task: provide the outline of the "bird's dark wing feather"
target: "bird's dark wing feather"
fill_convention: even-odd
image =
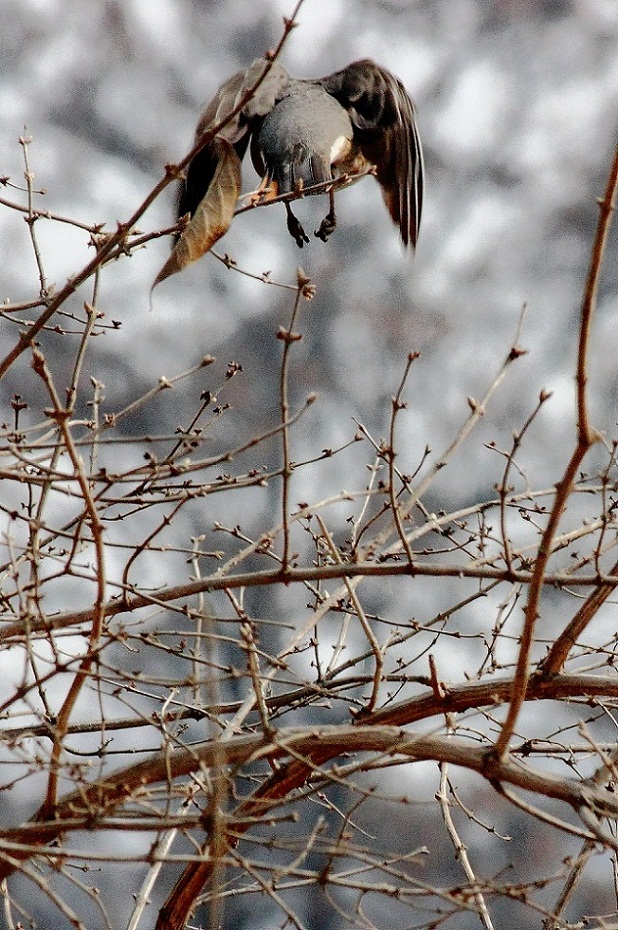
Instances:
[[[186,170],[186,177],[179,187],[177,203],[177,214],[179,218],[187,214],[193,216],[206,193],[214,176],[218,162],[216,148],[211,144],[202,149],[190,162]],[[237,96],[243,85],[245,71],[239,71],[221,85],[202,113],[194,136],[197,142],[205,132],[233,110]],[[238,137],[235,143],[236,152],[242,160],[248,141],[245,133],[240,132],[240,114],[233,121],[235,126],[230,126],[228,133],[234,132]]]
[[[264,58],[255,60],[245,71],[239,71],[221,85],[202,113],[195,134],[196,142],[204,134],[230,115],[261,75],[265,67],[269,67],[268,73],[249,102],[217,134],[233,145],[240,160],[244,157],[255,122],[273,108],[278,93],[288,77],[284,68],[277,62],[268,65]],[[217,147],[214,141],[199,152],[188,165],[185,178],[180,187],[177,205],[177,216],[181,217],[188,213],[193,216],[211,183],[218,165]]]
[[[354,127],[356,141],[366,159],[375,166],[377,179],[381,186],[384,199],[393,221],[398,224],[404,244],[416,245],[421,217],[423,193],[423,159],[413,103],[400,81],[387,70],[378,66],[370,58],[354,62],[344,69],[317,81],[348,110]]]

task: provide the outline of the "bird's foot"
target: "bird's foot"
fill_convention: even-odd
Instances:
[[[268,175],[265,175],[260,184],[257,190],[250,192],[243,197],[243,203],[247,206],[254,207],[270,201],[278,196],[278,185],[276,181],[268,178]]]
[[[272,188],[266,188],[250,192],[243,196],[242,201],[243,206],[248,207],[256,207],[268,202],[276,197],[276,190],[274,193]]]
[[[314,235],[325,243],[336,229],[336,218],[335,213],[331,211],[324,218],[319,228],[315,231]]]
[[[306,234],[302,226],[286,202],[287,218],[287,227],[290,234],[295,240],[298,247],[302,248],[305,243],[309,243],[310,239]]]

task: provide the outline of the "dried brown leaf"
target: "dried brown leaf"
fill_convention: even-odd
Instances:
[[[184,269],[207,252],[227,231],[231,223],[241,187],[241,162],[232,144],[218,136],[212,144],[213,152],[219,160],[211,183],[206,194],[199,204],[195,213],[177,241],[169,257],[153,282],[152,289],[168,277]]]

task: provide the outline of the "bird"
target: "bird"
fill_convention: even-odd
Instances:
[[[290,200],[312,193],[328,194],[329,210],[314,235],[326,242],[336,228],[335,191],[372,173],[381,187],[383,199],[405,247],[416,248],[421,218],[424,181],[423,157],[413,101],[396,75],[365,57],[323,78],[294,79],[280,62],[263,56],[222,83],[200,117],[196,131],[196,143],[208,139],[189,162],[181,182],[177,205],[178,218],[187,218],[177,237],[175,250],[154,283],[158,283],[207,251],[227,230],[234,215],[241,182],[240,165],[248,149],[261,182],[251,201],[257,205],[283,196],[289,232],[300,248],[310,240],[292,210]]]

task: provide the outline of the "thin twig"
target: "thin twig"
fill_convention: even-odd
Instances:
[[[456,858],[461,864],[468,880],[476,903],[479,917],[486,930],[494,930],[494,926],[489,913],[483,893],[478,888],[478,883],[468,856],[467,848],[460,837],[451,814],[448,786],[448,764],[444,763],[440,765],[440,786],[436,795],[447,831],[456,853]]]
[[[288,395],[290,352],[292,344],[302,338],[300,334],[293,331],[299,311],[301,299],[313,297],[313,292],[309,280],[300,267],[297,273],[297,289],[289,324],[287,328],[280,327],[277,336],[283,343],[283,350],[280,371],[280,400],[281,422],[282,458],[281,476],[282,480],[282,500],[281,504],[283,535],[282,570],[286,571],[289,565],[290,545],[289,506],[290,481],[294,466],[290,460],[289,417],[289,402]]]
[[[33,138],[25,135],[19,137],[19,141],[22,146],[25,167],[24,176],[26,180],[27,190],[27,216],[26,220],[28,227],[39,275],[40,287],[40,293],[43,298],[47,295],[48,290],[45,272],[41,252],[39,247],[35,229],[35,223],[38,218],[34,210],[34,191],[33,187],[34,175],[30,168],[28,152],[28,148]]]
[[[419,356],[419,352],[409,353],[405,369],[396,393],[391,402],[392,409],[389,434],[389,444],[387,452],[387,461],[389,472],[389,492],[391,511],[400,540],[410,565],[412,565],[414,560],[412,550],[404,529],[395,488],[395,477],[396,473],[395,464],[396,453],[395,448],[395,426],[398,413],[406,407],[402,399],[403,392],[413,363]]]

